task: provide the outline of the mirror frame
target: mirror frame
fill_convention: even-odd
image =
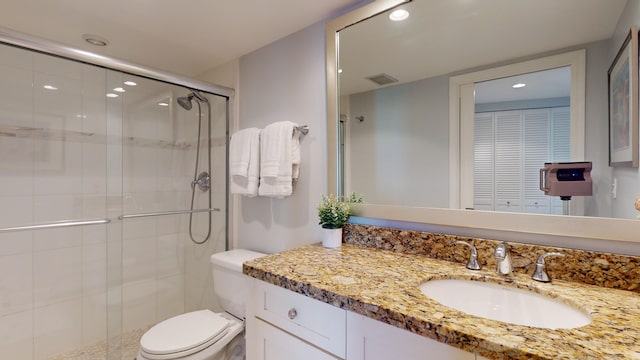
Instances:
[[[475,210],[447,209],[369,204],[361,204],[354,207],[354,215],[361,217],[431,224],[435,225],[526,233],[588,239],[630,242],[640,243],[640,220],[531,214],[481,211]],[[350,26],[412,0],[377,0],[341,16],[327,23],[326,28],[327,121],[327,161],[328,193],[340,195],[338,167],[339,145],[337,140],[339,112],[338,73],[339,31]]]

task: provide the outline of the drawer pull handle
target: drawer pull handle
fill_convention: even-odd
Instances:
[[[297,310],[295,308],[291,308],[288,312],[288,318],[292,320],[297,317]]]

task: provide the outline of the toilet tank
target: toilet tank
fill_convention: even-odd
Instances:
[[[249,260],[264,256],[265,254],[253,251],[241,249],[236,249],[214,254],[210,258],[212,265],[214,291],[218,298],[223,309],[238,318],[243,319],[245,316],[245,303],[248,298],[251,278],[242,273],[242,263]]]

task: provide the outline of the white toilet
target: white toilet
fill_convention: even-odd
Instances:
[[[209,310],[200,310],[176,316],[161,322],[149,329],[142,337],[140,341],[140,349],[137,356],[137,360],[166,360],[170,359],[191,360],[217,360],[242,359],[244,355],[244,342],[242,335],[244,329],[245,301],[248,297],[250,278],[242,273],[242,262],[266,255],[253,251],[237,249],[212,255],[210,259],[212,266],[215,293],[218,297],[221,305],[225,312],[221,313],[215,313]],[[235,344],[237,349],[227,349],[229,344]]]

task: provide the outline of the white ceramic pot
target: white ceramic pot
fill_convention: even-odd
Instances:
[[[342,242],[342,228],[334,229],[330,229],[322,228],[322,243],[323,247],[328,248],[337,248],[341,246]]]

